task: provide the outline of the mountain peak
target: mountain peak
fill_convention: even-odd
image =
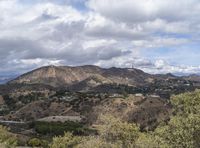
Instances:
[[[36,84],[45,84],[57,87],[58,86],[68,86],[73,84],[78,83],[89,78],[102,78],[99,80],[106,80],[106,81],[115,83],[120,84],[124,84],[139,85],[139,83],[145,83],[145,80],[152,76],[151,75],[143,72],[143,71],[135,69],[130,71],[126,68],[118,68],[114,67],[106,69],[93,65],[88,65],[72,67],[68,66],[60,66],[48,65],[50,66],[45,66],[26,73],[11,81],[8,83],[15,83]]]

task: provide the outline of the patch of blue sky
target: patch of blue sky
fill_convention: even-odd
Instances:
[[[23,5],[32,5],[40,3],[48,2],[53,3],[59,5],[69,5],[78,10],[78,11],[85,12],[83,11],[88,11],[88,7],[87,9],[86,4],[87,0],[18,0],[19,3]]]
[[[192,38],[192,35],[191,34],[181,33],[171,33],[167,32],[169,33],[165,32],[157,32],[153,33],[154,36],[163,37],[174,38],[181,39],[179,38],[188,39]]]
[[[182,45],[171,47],[167,47],[153,48],[143,49],[141,50],[141,54],[145,57],[152,60],[161,59],[168,61],[171,64],[175,64],[180,65],[184,64],[185,65],[191,65],[196,66],[200,65],[200,47],[200,43],[196,43],[190,43]]]
[[[17,2],[23,5],[32,5],[36,4],[40,2],[44,2],[46,0],[18,0]]]

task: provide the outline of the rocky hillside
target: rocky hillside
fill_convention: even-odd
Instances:
[[[136,123],[141,126],[141,128],[151,129],[157,126],[158,123],[168,120],[171,113],[171,106],[166,102],[168,101],[164,100],[157,96],[149,95],[151,96],[135,95],[129,95],[126,99],[119,97],[106,99],[102,101],[96,106],[93,107],[92,110],[89,115],[87,115],[89,121],[93,123],[98,124],[98,120],[95,120],[99,115],[104,114],[111,114],[116,117],[128,122],[132,123]]]
[[[9,85],[0,86],[0,93],[4,93],[11,90],[16,87],[29,87],[32,89],[36,89],[30,87],[35,86],[41,86],[48,89],[51,87],[55,89],[63,89],[74,92],[91,92],[114,93],[118,93],[122,94],[126,93],[130,94],[141,93],[145,95],[148,94],[154,94],[158,95],[162,98],[169,99],[171,95],[185,92],[190,91],[194,91],[195,89],[200,88],[200,81],[198,76],[188,77],[179,77],[172,74],[158,74],[154,75],[148,74],[138,69],[121,68],[117,68],[113,67],[108,69],[90,65],[84,66],[71,67],[67,66],[48,66],[40,68],[24,74],[13,80],[7,83]]]
[[[192,75],[181,77],[187,80],[198,82],[200,82],[200,75],[192,74],[194,75]]]
[[[11,84],[19,83],[32,84],[45,84],[50,85],[55,87],[66,86],[74,85],[80,83],[87,83],[92,81],[93,85],[97,86],[96,85],[104,83],[111,83],[124,84],[136,86],[142,84],[148,83],[152,81],[153,80],[153,76],[142,71],[137,69],[117,68],[112,68],[106,69],[95,66],[88,65],[86,66],[71,67],[67,66],[48,66],[37,69],[22,75],[15,79],[9,82]]]
[[[27,121],[35,121],[45,117],[58,116],[63,117],[67,116],[68,117],[72,116],[73,117],[80,117],[85,123],[89,125],[98,124],[98,117],[102,114],[112,114],[113,116],[120,117],[122,120],[130,122],[135,122],[139,124],[143,128],[154,128],[159,122],[164,121],[168,119],[171,113],[171,108],[167,101],[162,99],[157,96],[144,96],[140,94],[136,95],[130,95],[126,98],[120,95],[102,96],[102,94],[70,94],[72,95],[66,94],[61,95],[63,96],[57,97],[53,96],[49,99],[33,101],[15,111],[11,112],[4,116],[4,120]]]

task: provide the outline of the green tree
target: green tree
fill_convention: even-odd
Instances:
[[[175,96],[172,97],[171,102],[173,106],[174,111],[173,115],[170,120],[166,125],[161,125],[155,130],[154,135],[155,138],[159,144],[160,145],[167,145],[167,147],[171,147],[173,148],[180,147],[191,148],[195,148],[200,147],[200,95],[200,91],[196,89],[196,91],[188,93],[186,93]]]
[[[168,145],[168,147],[177,148],[177,147],[194,148],[200,147],[200,116],[198,115],[191,114],[186,117],[178,116],[172,117],[172,118],[167,125],[158,127],[155,131],[154,136],[156,137],[157,141],[160,145]]]
[[[171,100],[172,106],[173,104],[174,113],[182,115],[192,114],[196,114],[200,115],[200,90],[195,90],[197,91],[185,93],[178,95],[172,97]]]
[[[102,124],[98,127],[99,132],[99,136],[106,141],[108,141],[112,143],[117,143],[123,147],[126,146],[127,148],[130,147],[135,144],[136,139],[139,137],[139,129],[137,125],[135,124],[124,122],[121,120],[112,116],[113,115],[103,115],[102,117],[101,115],[99,119]]]

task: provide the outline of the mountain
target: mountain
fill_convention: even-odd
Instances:
[[[83,66],[72,67],[68,66],[47,66],[39,68],[24,74],[20,76],[15,79],[8,82],[9,87],[17,85],[24,85],[20,87],[31,87],[33,84],[36,85],[50,86],[56,89],[63,89],[75,92],[96,92],[107,93],[111,94],[116,93],[124,94],[126,93],[130,94],[141,93],[145,95],[148,94],[154,94],[158,95],[163,98],[169,99],[171,95],[185,92],[194,90],[200,87],[200,81],[197,81],[198,77],[197,76],[187,77],[182,77],[176,76],[170,73],[166,74],[158,74],[154,75],[146,73],[138,69],[131,68],[118,68],[114,67],[110,68],[102,68],[97,66],[91,65],[87,65]],[[4,86],[2,90],[0,87],[0,92],[3,92]]]
[[[200,82],[200,75],[194,74],[187,76],[186,76],[181,77],[187,80],[193,81]]]
[[[171,73],[166,73],[168,74],[155,74],[155,77],[158,79],[175,79],[179,78]]]
[[[10,81],[16,77],[16,75],[1,75],[0,78],[0,84],[4,84],[8,82],[9,81]]]
[[[152,75],[146,73],[142,71],[137,69],[119,68],[110,68],[106,69],[95,66],[89,65],[85,65],[87,66],[68,67],[70,66],[50,66],[42,67],[40,68],[24,74],[13,80],[8,83],[11,84],[21,83],[26,84],[38,84],[36,83],[50,85],[56,87],[63,87],[73,85],[80,83],[80,84],[87,83],[89,83],[85,81],[95,81],[97,80],[99,84],[106,83],[110,83],[123,84],[137,86],[143,84],[145,84],[151,82],[153,78]]]

